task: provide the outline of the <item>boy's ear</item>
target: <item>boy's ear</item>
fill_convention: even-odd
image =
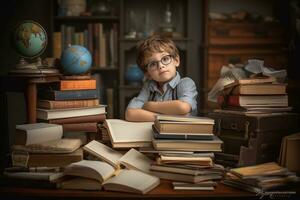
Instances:
[[[177,56],[174,58],[175,64],[176,65],[174,66],[179,67],[180,63],[180,59],[179,56]]]

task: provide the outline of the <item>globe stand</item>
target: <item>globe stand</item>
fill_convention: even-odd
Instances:
[[[30,63],[25,60],[26,59],[22,57],[19,62],[16,66],[15,68],[17,69],[24,70],[24,69],[37,70],[40,68],[38,67],[42,67],[42,59],[39,57],[38,57],[36,62]]]

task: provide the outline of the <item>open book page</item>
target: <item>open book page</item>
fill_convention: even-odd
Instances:
[[[57,184],[57,187],[62,189],[66,189],[83,190],[101,190],[102,186],[101,182],[100,182],[96,180],[87,178],[80,177],[76,177],[71,179],[65,180]]]
[[[150,169],[150,166],[153,161],[143,154],[132,148],[124,155],[120,158],[119,162],[129,169],[134,169],[139,170],[144,172],[149,173]]]
[[[218,96],[220,96],[225,86],[233,83],[237,80],[245,78],[247,78],[247,76],[245,72],[242,68],[238,67],[234,67],[222,66],[220,74],[220,77],[208,94],[208,101],[215,102],[216,104]]]
[[[153,161],[143,154],[134,149],[129,150],[128,152],[123,155],[122,154],[103,144],[99,142],[94,140],[89,143],[83,147],[83,149],[100,159],[105,161],[112,165],[116,168],[119,168],[120,163],[129,169],[134,169],[139,170],[145,172],[149,172],[150,165]]]
[[[116,151],[109,147],[101,143],[94,140],[84,146],[83,149],[91,154],[96,157],[107,162],[116,168],[118,167],[119,161],[122,156],[123,156],[120,152]]]
[[[117,173],[115,169],[112,166],[105,162],[99,161],[87,160],[83,160],[78,162],[70,164],[71,165],[67,166],[64,172],[65,175],[70,175],[88,178],[98,180],[98,181],[102,182],[108,179]]]
[[[118,119],[106,119],[104,123],[104,125],[108,130],[109,135],[113,146],[116,147],[115,145],[119,143],[121,144],[123,143],[127,143],[127,146],[121,146],[128,148],[141,146],[145,146],[146,144],[150,145],[151,144],[152,134],[152,126],[153,122],[130,122]]]
[[[121,170],[119,174],[109,179],[103,183],[103,186],[105,190],[115,191],[119,191],[133,193],[144,194],[148,192],[154,188],[160,183],[160,179],[154,176],[149,175],[140,171],[135,170],[131,170],[123,169],[125,170]]]

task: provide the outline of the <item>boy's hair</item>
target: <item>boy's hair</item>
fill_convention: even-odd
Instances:
[[[152,35],[139,42],[137,45],[137,53],[138,51],[137,62],[138,65],[144,72],[147,71],[145,64],[146,65],[145,61],[146,57],[150,56],[151,54],[165,51],[169,53],[173,58],[179,58],[179,53],[177,48],[174,42],[170,39],[166,37],[159,35]]]

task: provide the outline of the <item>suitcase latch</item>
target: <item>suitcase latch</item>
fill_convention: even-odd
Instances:
[[[244,139],[247,140],[248,140],[249,136],[249,126],[250,124],[247,120],[245,123],[245,132]]]

